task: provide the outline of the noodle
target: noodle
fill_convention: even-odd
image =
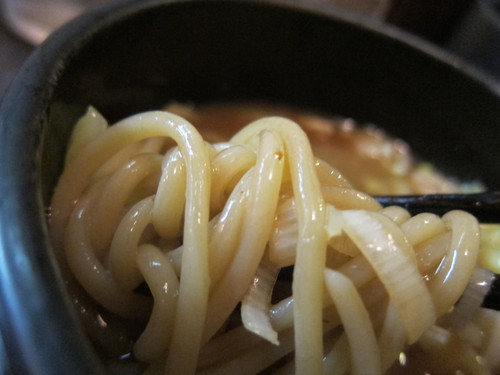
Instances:
[[[327,269],[325,273],[326,284],[331,297],[338,310],[341,319],[343,323],[349,346],[357,349],[351,351],[351,366],[353,375],[360,375],[369,373],[376,375],[381,373],[380,359],[380,355],[376,337],[370,319],[369,314],[356,288],[350,279],[338,271]]]
[[[140,245],[137,257],[137,261],[139,269],[144,276],[145,281],[149,285],[155,301],[148,324],[134,346],[134,354],[140,360],[146,362],[152,362],[159,359],[166,352],[171,337],[179,286],[176,273],[168,260],[162,252],[155,246],[148,244]]]
[[[423,337],[430,348],[433,329],[452,308],[463,293],[478,261],[480,227],[473,216],[456,210],[441,217],[425,213],[413,216],[400,207],[383,208],[369,195],[354,188],[334,166],[314,156],[307,134],[296,122],[280,117],[264,117],[241,129],[226,142],[207,143],[196,128],[186,120],[172,113],[156,111],[134,115],[111,126],[92,108],[76,125],[62,173],[51,202],[50,231],[58,256],[90,297],[103,309],[143,330],[139,333],[128,332],[134,342],[131,356],[145,374],[252,374],[262,372],[309,374],[382,374],[389,370],[403,351]],[[294,265],[292,286],[277,276],[279,269]]]

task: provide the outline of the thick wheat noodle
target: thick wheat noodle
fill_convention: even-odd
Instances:
[[[161,160],[160,156],[156,154],[141,154],[126,163],[108,179],[107,183],[95,204],[91,218],[91,224],[90,235],[96,252],[98,256],[102,255],[110,244],[113,235],[122,214],[123,207],[126,203],[129,196],[141,181],[152,175],[158,176],[160,170]]]
[[[179,149],[176,147],[167,153],[163,165],[161,177],[156,192],[152,214],[152,223],[159,235],[166,239],[177,238],[182,232],[182,225],[183,213],[185,205],[186,177],[186,168],[182,154]],[[170,213],[167,215],[163,214],[166,210]]]
[[[460,297],[467,284],[470,279],[477,260],[479,244],[479,226],[477,220],[469,214],[462,211],[451,211],[443,216],[443,220],[450,231],[452,236],[448,252],[436,273],[431,278],[429,285],[429,289],[433,298],[436,311],[440,314],[447,312],[456,302]]]
[[[66,261],[78,281],[95,301],[117,315],[134,320],[146,319],[145,329],[134,345],[134,358],[149,364],[146,374],[194,374],[198,366],[201,373],[253,373],[262,371],[290,353],[294,353],[294,361],[286,360],[281,373],[320,374],[324,371],[384,372],[408,342],[416,340],[438,317],[448,311],[462,293],[476,263],[479,227],[472,215],[454,211],[441,218],[431,214],[410,215],[404,209],[393,207],[383,209],[373,198],[353,189],[338,170],[314,157],[305,132],[291,120],[275,117],[259,120],[245,127],[226,143],[207,145],[196,129],[180,117],[162,111],[154,111],[132,116],[104,130],[102,117],[90,133],[75,141],[52,199],[50,232],[57,251],[66,255]],[[276,346],[247,331],[241,326],[223,331],[238,303],[242,301],[263,257],[276,249],[275,262],[295,266],[291,296],[268,308],[270,329],[277,331],[280,345]],[[364,234],[350,219],[362,215],[372,227],[387,236],[388,248],[416,281],[408,290],[421,303],[419,315],[428,317],[412,324],[411,311],[404,310],[404,293],[390,289],[396,278],[389,273],[390,265],[377,263],[354,233]],[[342,323],[344,330],[328,348],[324,362],[324,338]],[[342,254],[336,260],[326,266],[327,251]],[[148,286],[152,297],[136,293],[144,283]],[[175,141],[175,146],[167,150],[165,138]]]
[[[444,233],[431,240],[425,242],[416,247],[417,260],[420,272],[424,275],[438,265],[442,258],[446,253],[450,240],[449,233]],[[350,276],[358,288],[364,285],[376,275],[375,271],[373,270],[365,259],[361,258],[355,258],[341,267],[340,271]],[[295,302],[293,297],[288,297],[272,307],[270,312],[273,327],[278,331],[293,326],[294,322],[293,315],[293,309]]]
[[[179,285],[176,274],[170,263],[164,254],[156,247],[150,244],[144,244],[139,247],[137,257],[138,266],[144,276],[145,280],[149,286],[154,298],[154,305],[151,316],[145,329],[134,345],[134,355],[140,360],[150,363],[160,359],[168,349],[168,345],[171,338]],[[165,291],[165,286],[171,290]]]
[[[380,355],[376,337],[370,318],[369,314],[356,288],[350,279],[342,273],[329,269],[325,269],[325,276],[328,291],[332,299],[343,322],[344,328],[350,347],[357,350],[351,350],[352,371],[353,375],[361,375],[369,373],[374,375],[381,374]]]
[[[99,303],[110,311],[124,317],[134,319],[141,318],[146,318],[149,305],[149,300],[143,296],[137,295],[129,291],[123,291],[107,271],[104,266],[95,255],[87,232],[88,222],[88,217],[87,213],[91,202],[90,197],[86,196],[79,200],[69,221],[68,228],[69,235],[66,236],[65,245],[66,258],[69,266],[78,280],[91,296]]]
[[[151,217],[153,206],[153,197],[151,196],[140,201],[132,207],[122,219],[117,228],[109,249],[109,269],[113,278],[123,290],[132,291],[141,284],[143,277],[137,265],[137,250],[146,227],[151,223]]]
[[[255,152],[247,147],[241,145],[237,145],[232,147],[228,147],[219,152],[214,159],[212,163],[212,175],[211,198],[211,211],[218,212],[223,210],[230,194],[234,190],[235,186],[248,169],[254,165],[256,160]]]
[[[278,118],[273,118],[269,120],[256,122],[247,126],[231,140],[235,142],[244,142],[266,128],[271,128],[278,132],[283,139],[291,175],[294,193],[296,201],[299,230],[299,238],[297,246],[293,285],[295,324],[295,355],[296,371],[300,374],[319,374],[322,370],[322,357],[323,349],[321,319],[321,301],[324,287],[323,282],[322,272],[326,259],[326,236],[324,232],[325,212],[324,201],[321,194],[319,181],[314,168],[315,162],[311,148],[305,133],[289,120]]]
[[[73,161],[70,168],[66,169],[61,176],[52,199],[51,233],[55,247],[62,248],[62,238],[72,206],[87,186],[93,173],[109,158],[125,146],[147,138],[161,136],[173,138],[177,143],[183,154],[187,170],[187,181],[182,272],[191,276],[181,278],[180,289],[171,348],[167,368],[172,373],[194,373],[199,350],[207,305],[209,287],[207,233],[210,174],[210,163],[203,139],[191,124],[177,116],[160,111],[155,111],[133,116],[108,129],[93,142],[89,143]]]
[[[238,244],[241,240],[241,230],[244,219],[246,203],[248,199],[246,192],[252,176],[253,169],[251,168],[242,177],[230,195],[225,206],[220,214],[216,216],[209,246],[211,251],[210,258],[212,288],[219,283],[238,248]]]
[[[238,250],[228,268],[214,289],[210,297],[207,313],[207,321],[204,336],[205,342],[215,334],[226,318],[236,306],[241,299],[252,280],[256,270],[264,253],[271,230],[278,200],[281,177],[284,161],[282,144],[273,132],[266,131],[260,134],[261,140],[261,145],[249,184],[249,196],[242,228],[241,239]]]

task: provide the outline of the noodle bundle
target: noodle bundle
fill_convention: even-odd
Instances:
[[[455,210],[441,217],[429,213],[412,216],[399,207],[382,208],[372,197],[353,188],[337,169],[315,157],[307,136],[298,124],[283,117],[267,117],[249,124],[226,142],[207,143],[195,127],[183,118],[160,110],[134,115],[111,126],[92,107],[75,127],[67,154],[65,165],[51,202],[50,234],[73,291],[81,287],[89,297],[82,308],[105,320],[100,328],[89,327],[89,336],[113,356],[132,359],[134,371],[150,374],[252,374],[262,372],[309,374],[381,374],[387,371],[406,349],[426,335],[451,310],[464,291],[477,263],[480,228],[474,216]],[[96,331],[104,328],[116,336],[104,342]],[[293,281],[285,281],[282,276],[293,264]],[[118,345],[125,339],[131,346]]]

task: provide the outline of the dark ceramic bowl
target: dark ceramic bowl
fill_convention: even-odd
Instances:
[[[289,105],[315,111],[351,117],[363,122],[372,122],[407,140],[421,157],[433,161],[445,171],[465,179],[480,179],[493,189],[500,189],[500,149],[497,135],[500,128],[500,90],[498,85],[456,59],[396,30],[314,3],[267,1],[135,1],[114,5],[78,19],[57,32],[38,48],[22,68],[4,98],[1,107],[0,130],[0,327],[11,371],[20,374],[96,374],[102,370],[74,314],[49,243],[45,221],[45,209],[61,166],[66,143],[73,124],[90,103],[112,121],[136,112],[157,108],[172,100],[196,102],[256,100]]]

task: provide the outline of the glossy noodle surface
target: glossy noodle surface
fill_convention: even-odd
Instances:
[[[481,245],[481,228],[474,216],[455,210],[441,217],[430,214],[411,216],[399,207],[382,208],[369,194],[444,192],[462,190],[465,186],[448,179],[412,157],[406,144],[388,137],[373,127],[362,129],[349,120],[328,120],[286,109],[227,105],[196,108],[175,104],[162,111],[142,112],[111,125],[92,107],[76,126],[69,146],[65,166],[51,201],[50,232],[69,290],[88,333],[110,372],[131,374],[254,374],[259,373],[296,374],[383,374],[463,371],[467,374],[490,374],[494,365],[481,356],[489,351],[481,337],[483,317],[457,332],[446,325],[476,268]]]

